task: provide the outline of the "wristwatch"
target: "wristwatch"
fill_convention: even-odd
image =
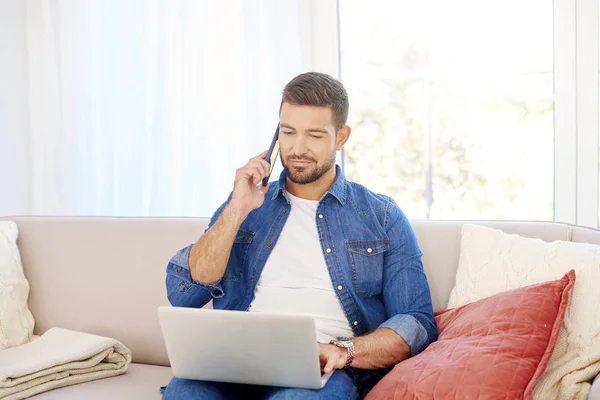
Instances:
[[[339,338],[331,340],[329,343],[341,348],[345,348],[347,351],[347,361],[345,365],[345,367],[346,367],[350,366],[354,358],[354,345],[351,338],[345,337],[339,337]]]

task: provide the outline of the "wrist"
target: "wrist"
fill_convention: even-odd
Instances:
[[[354,359],[354,344],[351,338],[341,338],[335,339],[330,341],[330,343],[338,348],[342,353],[345,359],[345,363],[344,367],[347,367],[351,365]]]
[[[230,220],[236,223],[237,225],[241,225],[244,220],[246,219],[249,214],[245,207],[231,200],[224,209],[222,214]]]
[[[347,348],[344,348],[334,345],[332,346],[336,347],[343,361],[343,367],[349,366],[349,353]]]

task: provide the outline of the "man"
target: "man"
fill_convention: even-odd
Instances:
[[[248,398],[248,392],[267,399],[354,399],[364,394],[382,374],[401,361],[420,352],[437,337],[428,283],[422,267],[421,252],[408,220],[391,198],[371,192],[362,186],[346,180],[340,168],[335,165],[336,151],[341,150],[351,134],[351,128],[346,125],[349,107],[347,93],[340,82],[325,74],[307,73],[296,77],[284,87],[280,111],[280,156],[284,169],[278,182],[262,187],[261,180],[270,173],[265,151],[237,170],[231,195],[210,220],[209,228],[198,241],[177,253],[168,264],[166,283],[169,300],[173,306],[202,307],[212,299],[216,309],[296,313],[315,316],[322,370],[335,372],[322,390],[262,387],[173,379],[164,393],[164,400],[178,398],[213,399]]]

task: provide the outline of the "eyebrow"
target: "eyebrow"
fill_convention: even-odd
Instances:
[[[318,128],[312,128],[305,130],[308,132],[329,134],[329,133],[327,130]],[[291,126],[284,123],[281,123],[280,126],[281,128],[285,128],[296,131],[294,130],[297,130]]]

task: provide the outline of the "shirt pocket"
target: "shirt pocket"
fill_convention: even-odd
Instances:
[[[241,281],[243,271],[248,258],[247,255],[248,249],[254,238],[254,233],[247,231],[239,230],[234,240],[227,267],[223,277],[224,281]]]
[[[382,290],[384,254],[389,247],[389,239],[380,239],[378,240],[364,240],[348,241],[347,244],[349,257],[352,267],[354,286],[356,293],[362,296],[369,297],[380,294]]]

